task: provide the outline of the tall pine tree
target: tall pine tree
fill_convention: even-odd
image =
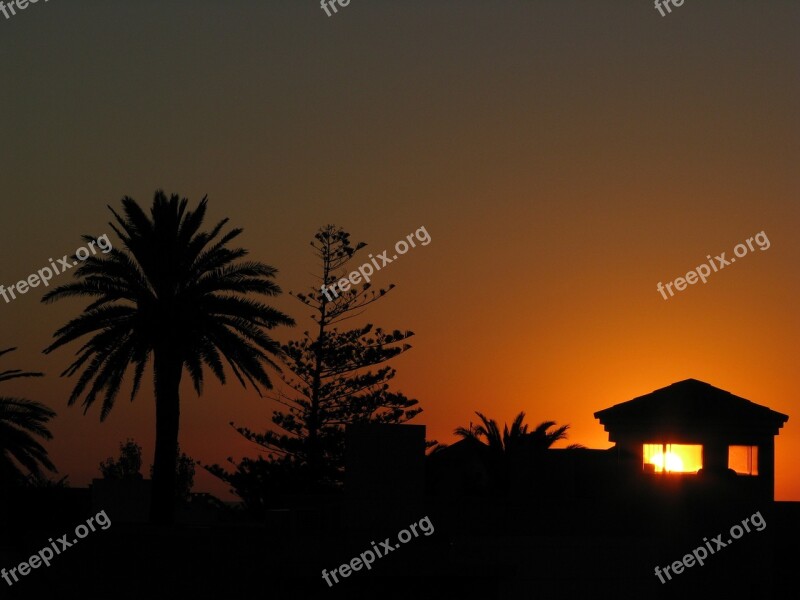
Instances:
[[[395,285],[375,290],[369,281],[342,291],[323,293],[322,285],[328,288],[361,265],[359,252],[367,245],[362,242],[353,246],[346,231],[333,224],[319,230],[311,244],[319,261],[320,273],[317,284],[309,292],[291,294],[313,311],[314,326],[299,339],[283,346],[285,370],[283,378],[286,387],[270,396],[284,408],[274,410],[272,420],[275,427],[263,433],[257,433],[245,427],[234,427],[246,438],[262,447],[268,453],[270,465],[259,465],[260,460],[244,459],[232,475],[217,465],[206,468],[252,498],[253,486],[274,490],[274,484],[249,481],[258,475],[275,474],[277,468],[293,471],[294,476],[279,478],[284,481],[304,481],[306,491],[336,487],[342,479],[344,451],[344,426],[355,422],[404,423],[419,414],[418,401],[390,389],[390,382],[397,372],[385,363],[411,348],[407,341],[414,333],[410,331],[387,331],[369,324],[350,329],[339,329],[339,324],[363,313],[367,306],[384,297]]]

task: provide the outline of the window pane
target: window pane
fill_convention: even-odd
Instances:
[[[758,475],[758,446],[729,446],[728,467],[733,470],[738,474],[747,475]]]
[[[665,472],[696,473],[702,466],[702,445],[670,444],[643,444],[643,471],[661,473]]]
[[[657,455],[662,454],[663,444],[644,444],[643,449],[643,467],[645,472],[654,472],[656,471],[661,472],[662,469],[656,467],[656,464],[653,459]]]

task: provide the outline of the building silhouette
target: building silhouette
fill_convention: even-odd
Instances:
[[[707,494],[715,487],[742,500],[774,501],[774,439],[788,416],[698,380],[687,379],[600,411],[594,414],[609,434],[609,440],[616,444],[616,456],[621,473],[636,489],[661,488],[676,488],[690,493]]]

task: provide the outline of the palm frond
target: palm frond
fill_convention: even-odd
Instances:
[[[47,424],[57,414],[44,404],[26,399],[9,397],[0,397],[0,485],[10,485],[24,481],[31,477],[40,478],[43,470],[55,472],[56,468],[49,459],[46,449],[35,439],[51,440],[52,436]],[[23,371],[19,369],[11,369],[0,372],[0,381],[6,381],[17,378],[40,377],[42,373]],[[0,349],[1,357],[17,348]]]

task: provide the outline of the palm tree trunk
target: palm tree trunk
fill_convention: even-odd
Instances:
[[[181,359],[169,348],[154,349],[155,396],[156,406],[156,441],[154,459],[153,481],[150,522],[157,525],[171,525],[174,521],[176,498],[176,478],[180,409],[179,387],[182,371]]]

